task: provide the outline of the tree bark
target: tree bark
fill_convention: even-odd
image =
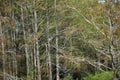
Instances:
[[[13,63],[15,74],[14,75],[16,80],[17,80],[17,72],[18,74],[17,69],[18,65],[17,67],[17,61],[16,57],[17,53],[17,45],[12,44],[14,45],[12,46],[14,46],[16,51],[15,52],[14,54],[13,52]],[[15,29],[11,34],[13,35],[13,43],[16,42],[16,38],[17,38]],[[11,13],[12,20],[16,20],[15,19],[14,15],[15,16],[14,14],[14,10],[12,10]],[[13,0],[11,0],[11,6],[13,6],[14,2],[13,4]],[[15,25],[15,27],[16,27],[16,26]]]
[[[46,15],[46,28],[47,42],[47,47],[45,48],[47,48],[46,52],[47,50],[48,60],[48,68],[49,72],[48,70],[49,77],[49,80],[53,80],[52,77],[52,64],[51,60],[50,47],[50,41],[49,28],[49,23],[48,10],[49,12],[48,7],[48,0],[46,0],[46,6],[47,10]]]
[[[36,38],[35,36],[36,44],[35,42],[36,46],[36,51],[37,57],[36,55],[37,65],[37,69],[38,75],[37,79],[40,80],[41,80],[41,71],[40,67],[41,69],[40,65],[40,61],[39,48],[38,35]],[[35,24],[34,22],[35,30],[35,34],[37,35],[38,30],[38,26],[37,21],[38,23],[37,17],[37,13],[35,8],[37,7],[35,7],[36,1],[36,0],[34,0],[33,4],[34,2],[34,14]]]
[[[112,64],[113,74],[113,80],[118,80],[117,73],[118,72],[117,65],[116,55],[116,51],[114,51],[113,40],[114,40],[113,37],[113,32],[112,34],[114,26],[113,27],[112,22],[110,18],[109,18],[110,30],[109,28],[110,32],[110,52]]]
[[[59,53],[58,48],[59,50],[58,41],[58,34],[59,36],[58,31],[57,21],[56,16],[57,18],[56,12],[57,14],[56,9],[56,4],[57,6],[56,2],[57,3],[56,1],[58,0],[54,0],[55,12],[55,22],[56,34],[56,80],[57,80],[61,79],[59,77],[59,58],[58,51]]]
[[[26,64],[27,74],[26,78],[27,76],[27,80],[28,80],[29,74],[29,59],[28,50],[28,46],[26,42],[26,34],[25,30],[24,17],[24,13],[23,15],[24,11],[23,13],[23,8],[21,4],[21,21],[23,29],[23,35],[25,47],[26,60]]]
[[[0,32],[1,36],[0,37],[1,37],[1,41],[2,53],[2,58],[3,62],[2,60],[3,73],[3,80],[5,80],[5,52],[4,45],[5,47],[4,43],[3,39],[4,41],[4,37],[2,29],[2,22],[0,20]]]

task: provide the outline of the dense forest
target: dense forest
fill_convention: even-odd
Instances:
[[[0,80],[120,80],[120,0],[0,0]]]

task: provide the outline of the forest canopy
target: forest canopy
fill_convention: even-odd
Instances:
[[[113,80],[120,80],[120,0],[0,0],[0,67],[0,80],[108,80],[106,79]]]

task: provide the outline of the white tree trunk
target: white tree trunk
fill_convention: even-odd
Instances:
[[[57,3],[56,1],[58,0],[54,0],[55,12],[55,21],[56,33],[56,80],[57,80],[61,79],[59,77],[59,58],[58,51],[59,53],[58,48],[59,50],[58,41],[58,30],[57,21],[56,16],[57,18],[56,12],[57,14],[56,9],[56,4],[57,6],[56,2]]]
[[[29,60],[28,49],[28,45],[26,43],[26,34],[25,30],[24,17],[24,13],[23,15],[24,11],[23,13],[23,8],[21,4],[21,21],[23,29],[23,35],[25,47],[26,60],[26,64],[27,74],[27,80],[28,80],[29,72]]]
[[[47,50],[48,60],[48,68],[49,72],[48,70],[49,80],[53,80],[52,77],[52,64],[51,60],[50,47],[50,41],[49,28],[49,24],[48,11],[49,11],[48,8],[48,0],[46,0],[46,9],[47,7],[46,18],[47,18],[46,21],[47,22],[46,27],[47,40],[47,47],[45,48],[47,48],[46,52]]]
[[[35,37],[36,44],[35,42],[36,46],[36,53],[37,57],[36,55],[37,65],[37,69],[38,75],[37,79],[40,80],[41,80],[41,71],[40,67],[41,69],[40,64],[40,60],[39,49],[38,37],[39,36]],[[37,35],[38,31],[38,26],[37,21],[38,23],[37,17],[37,13],[35,8],[37,7],[35,7],[36,1],[37,0],[34,0],[33,4],[34,2],[34,14],[35,24],[34,22],[35,30],[35,35]]]

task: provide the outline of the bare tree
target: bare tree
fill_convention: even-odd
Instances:
[[[58,0],[54,0],[54,4],[55,10],[54,15],[55,13],[55,22],[56,34],[56,80],[57,80],[61,79],[59,77],[59,58],[58,51],[59,53],[58,49],[59,51],[58,41],[58,37],[59,33],[58,35],[59,32],[58,32],[57,19],[57,11],[56,13],[57,9],[56,11],[57,6],[56,8],[57,3],[56,5],[57,1]]]
[[[17,57],[17,51],[16,46],[18,45],[14,45],[14,44],[13,45],[15,48],[15,52],[13,54],[13,60],[14,72],[16,74],[12,75],[15,76],[16,80],[17,80],[17,60],[16,55]],[[16,31],[14,30],[15,31],[11,31],[11,33],[13,36],[13,38],[12,43],[15,43],[16,41],[17,36],[16,35]],[[14,9],[13,11],[12,9],[11,13],[12,21],[15,21]],[[11,6],[12,6],[14,1],[12,0],[11,1]]]
[[[38,26],[37,22],[38,22],[37,18],[36,5],[35,7],[36,3],[36,0],[33,1],[34,5],[34,15],[35,23],[34,24],[35,28],[33,29],[35,29],[35,33],[37,36],[36,38],[35,36],[35,39],[36,43],[35,41],[36,49],[36,53],[37,67],[38,76],[37,79],[40,80],[41,80],[41,71],[40,67],[41,69],[40,64],[40,57],[39,53],[40,55],[39,51],[39,47],[38,38],[37,32],[38,34]]]
[[[48,5],[48,0],[46,0],[46,11],[47,9],[46,14],[46,29],[47,41],[47,45],[46,50],[48,58],[48,70],[49,80],[53,80],[52,77],[52,64],[51,60],[50,47],[50,40],[51,42],[50,37],[49,33],[50,35],[49,30],[49,26],[50,28],[49,21],[49,16],[48,15],[49,11],[48,8],[49,10]]]
[[[4,37],[2,27],[2,17],[0,17],[0,34],[1,36],[0,35],[1,39],[2,52],[2,56],[3,64],[2,63],[3,67],[2,65],[3,71],[3,80],[5,80],[5,51],[4,46],[5,48],[4,41]]]
[[[117,58],[119,53],[118,53],[116,48],[114,46],[114,39],[115,41],[114,37],[113,32],[115,26],[113,24],[112,26],[112,21],[110,17],[109,18],[109,26],[110,38],[109,37],[110,43],[110,47],[109,45],[110,51],[109,49],[110,52],[112,65],[113,73],[113,80],[118,80],[118,59]],[[116,43],[115,45],[117,45]]]
[[[26,60],[26,64],[27,74],[27,78],[28,80],[29,72],[30,72],[29,69],[29,59],[28,50],[28,46],[26,40],[27,40],[26,37],[25,25],[24,21],[24,17],[23,6],[21,4],[21,22],[23,29],[23,34],[24,38],[23,36],[24,40],[24,42],[25,46],[24,44],[25,48]]]

